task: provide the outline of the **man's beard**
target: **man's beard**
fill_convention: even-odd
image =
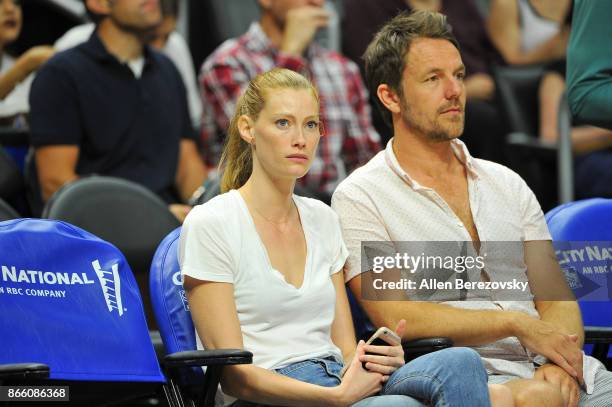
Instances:
[[[464,108],[457,104],[450,104],[439,109],[436,113],[439,114],[443,111],[456,106],[462,109],[461,117],[452,122],[458,128],[441,125],[440,120],[430,120],[426,117],[420,117],[416,115],[408,105],[402,95],[400,98],[400,105],[402,112],[402,119],[407,127],[424,136],[429,140],[435,142],[440,142],[449,141],[462,135],[464,128]]]

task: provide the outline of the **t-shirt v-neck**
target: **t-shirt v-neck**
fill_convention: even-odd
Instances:
[[[303,291],[303,289],[308,283],[308,276],[310,273],[310,252],[311,254],[309,239],[310,234],[308,232],[307,228],[308,222],[304,221],[304,212],[294,195],[293,200],[297,209],[303,232],[306,245],[306,257],[304,265],[302,284],[298,287],[288,282],[284,274],[278,270],[273,266],[267,249],[256,227],[255,222],[246,202],[238,190],[234,190],[230,192],[235,194],[240,204],[244,216],[248,219],[248,223],[251,228],[251,232],[254,234],[260,245],[262,253],[272,273],[279,278],[290,287],[298,291]]]

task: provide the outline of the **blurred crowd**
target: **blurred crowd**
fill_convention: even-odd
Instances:
[[[91,174],[115,176],[142,184],[162,198],[180,221],[195,201],[219,176],[218,164],[238,96],[253,77],[274,67],[288,68],[309,77],[319,90],[324,134],[310,171],[298,184],[299,192],[328,202],[338,183],[380,151],[394,135],[376,107],[376,97],[363,84],[364,67],[362,56],[377,29],[401,10],[434,10],[445,14],[459,43],[465,68],[466,126],[462,139],[474,156],[505,164],[520,173],[535,191],[545,210],[559,203],[555,190],[543,189],[529,177],[547,174],[546,184],[555,184],[556,166],[534,154],[529,163],[507,143],[507,135],[517,130],[511,101],[499,89],[504,76],[495,72],[501,67],[540,67],[531,96],[520,93],[518,103],[533,106],[529,112],[533,130],[532,143],[554,147],[559,137],[559,107],[565,91],[565,57],[572,24],[572,0],[340,0],[258,0],[259,16],[255,15],[246,32],[219,45],[197,68],[185,38],[175,30],[179,13],[179,0],[84,0],[90,22],[73,27],[53,44],[36,46],[16,55],[10,45],[18,39],[23,23],[21,0],[0,0],[0,119],[5,128],[25,129],[29,135],[25,180],[28,188],[28,204],[19,208],[24,215],[39,215],[46,201],[65,184]],[[571,128],[575,174],[576,197],[612,196],[611,130],[583,124]],[[340,49],[330,49],[330,38],[341,38]]]

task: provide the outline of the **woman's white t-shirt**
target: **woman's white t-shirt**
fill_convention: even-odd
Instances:
[[[335,314],[336,293],[330,275],[342,270],[348,254],[343,242],[338,218],[333,210],[320,201],[294,195],[293,199],[298,209],[307,245],[307,255],[303,283],[300,289],[286,282],[282,274],[272,267],[264,245],[260,238],[245,202],[237,190],[232,190],[194,208],[185,220],[180,237],[179,258],[182,274],[199,280],[232,283],[234,287],[234,298],[243,337],[244,348],[252,352],[254,365],[268,369],[284,367],[293,363],[317,357],[335,356],[342,361],[342,354],[331,340],[331,327]],[[198,349],[204,349],[198,336]],[[214,314],[215,309],[205,310]]]
[[[12,117],[18,114],[29,113],[29,103],[28,98],[29,92],[34,76],[32,73],[16,86],[3,100],[0,100],[0,118]],[[0,57],[0,75],[2,75],[12,67],[15,63],[15,59],[6,53]]]

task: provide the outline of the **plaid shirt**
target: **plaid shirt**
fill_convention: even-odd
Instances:
[[[210,166],[217,165],[223,148],[225,135],[238,98],[250,80],[258,74],[276,67],[284,67],[298,72],[311,79],[319,91],[321,103],[321,118],[324,124],[325,136],[321,138],[318,150],[308,174],[301,180],[302,184],[316,191],[331,194],[339,182],[353,170],[369,161],[380,148],[380,137],[372,126],[367,93],[355,64],[339,54],[325,49],[312,42],[304,58],[287,55],[274,48],[258,23],[254,22],[244,36],[224,42],[203,64],[200,76],[200,82],[204,106],[201,127],[201,136],[206,164]]]

